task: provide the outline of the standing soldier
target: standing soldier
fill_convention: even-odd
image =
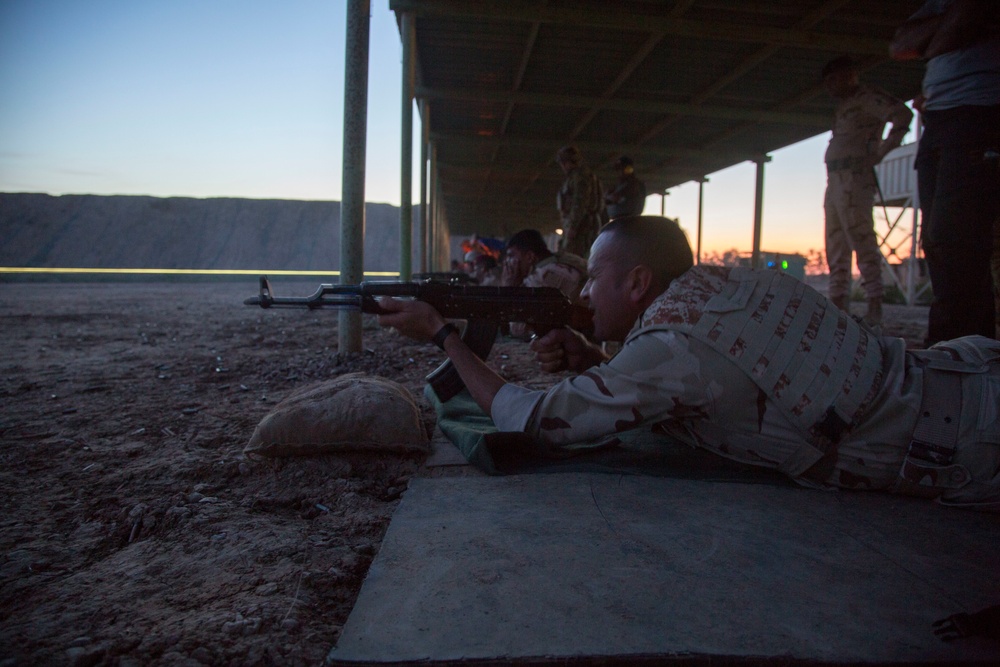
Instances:
[[[828,63],[822,70],[824,86],[837,101],[831,139],[825,157],[828,175],[828,182],[825,199],[827,261],[829,266],[829,297],[841,310],[848,311],[852,253],[856,253],[868,307],[865,319],[872,325],[881,323],[883,287],[881,277],[881,255],[875,233],[872,212],[876,187],[874,168],[888,152],[899,146],[909,127],[913,114],[901,101],[880,90],[859,83],[858,72],[852,60],[845,56]],[[884,140],[882,136],[887,123],[892,128]]]
[[[645,206],[646,192],[645,183],[636,176],[632,159],[626,156],[622,156],[616,161],[615,166],[620,175],[617,185],[605,195],[605,201],[609,218],[613,219],[626,216],[641,216]]]
[[[558,194],[557,201],[563,232],[559,245],[559,250],[586,258],[602,224],[606,221],[602,187],[596,175],[585,165],[578,149],[574,146],[567,146],[560,149],[557,154],[557,161],[566,175],[565,180]]]

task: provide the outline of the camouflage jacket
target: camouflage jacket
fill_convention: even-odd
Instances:
[[[820,477],[796,463],[802,451],[809,449],[810,441],[786,406],[764,392],[732,360],[695,337],[650,322],[666,322],[672,317],[682,321],[698,317],[710,300],[720,295],[732,270],[721,267],[695,267],[671,285],[643,314],[620,351],[610,361],[562,381],[546,391],[533,391],[506,384],[493,401],[491,414],[499,430],[524,431],[552,446],[564,446],[637,428],[648,429],[744,463],[781,470],[804,485],[875,489],[889,488],[897,476],[920,408],[921,382],[920,370],[911,368],[902,339],[879,338],[882,369],[877,391],[863,418],[841,437]],[[793,319],[788,325],[801,330],[807,328]],[[816,363],[821,366],[823,350],[816,349]],[[754,313],[744,312],[748,323]]]
[[[580,303],[580,294],[587,277],[585,260],[573,254],[560,252],[544,259],[537,263],[530,274],[521,282],[524,287],[555,287],[575,303]],[[517,337],[523,336],[528,332],[525,323],[510,323],[511,334]]]
[[[899,145],[908,130],[913,114],[903,102],[880,90],[862,84],[854,95],[837,103],[831,137],[825,156],[825,162],[831,169],[865,169],[877,164],[886,153]],[[884,141],[882,134],[887,122],[893,126]]]
[[[563,230],[559,249],[586,258],[589,254],[590,248],[600,229],[605,208],[602,187],[596,175],[586,165],[580,165],[569,171],[557,197],[557,205]]]

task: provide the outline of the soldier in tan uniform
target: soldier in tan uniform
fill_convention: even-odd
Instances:
[[[574,302],[580,302],[580,293],[586,280],[586,260],[569,252],[554,253],[549,250],[540,232],[533,229],[525,229],[514,234],[506,245],[503,271],[500,284],[504,286],[549,287],[556,288]],[[511,335],[522,336],[528,333],[523,323],[511,323]]]
[[[859,83],[858,74],[850,57],[841,57],[830,62],[823,68],[823,81],[831,95],[837,99],[832,135],[825,157],[828,174],[828,182],[824,205],[826,217],[826,251],[830,274],[829,297],[842,310],[848,310],[851,275],[852,251],[856,254],[868,306],[865,320],[872,324],[881,323],[883,289],[881,277],[881,256],[875,232],[872,211],[876,189],[874,168],[889,151],[899,146],[908,129],[913,114],[902,102],[882,91]],[[891,124],[891,129],[884,140],[882,136],[886,124]]]
[[[566,177],[557,197],[557,204],[563,232],[558,249],[585,258],[604,220],[605,206],[602,187],[598,178],[584,162],[579,150],[574,146],[567,146],[560,149],[557,155],[557,161],[564,172]]]
[[[501,431],[523,431],[551,449],[635,429],[648,429],[746,464],[780,470],[801,484],[814,487],[881,490],[937,498],[939,502],[1000,512],[1000,343],[977,335],[941,343],[926,351],[907,351],[902,339],[879,336],[800,281],[779,272],[693,265],[687,238],[674,221],[654,216],[616,219],[602,230],[592,249],[582,298],[592,307],[595,339],[625,341],[614,358],[569,328],[554,330],[531,344],[544,369],[578,372],[544,391],[530,390],[506,383],[471,352],[458,335],[446,334],[442,344],[473,398]],[[385,300],[380,322],[416,339],[429,340],[446,324],[443,318],[425,302]]]

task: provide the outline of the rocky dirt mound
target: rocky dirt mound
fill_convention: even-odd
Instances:
[[[340,238],[340,202],[333,201],[265,200],[230,198],[208,198],[72,195],[57,196],[23,193],[0,193],[0,266],[58,268],[120,268],[246,270],[332,271],[339,268]],[[399,208],[386,204],[367,203],[364,242],[365,268],[370,271],[399,271]]]
[[[252,309],[241,301],[256,292],[256,284],[176,285],[0,284],[0,331],[5,342],[0,369],[0,492],[5,508],[0,524],[0,665],[58,664],[89,665],[205,664],[210,665],[319,665],[335,643],[396,506],[413,474],[426,474],[418,457],[359,454],[269,462],[248,462],[241,453],[259,420],[293,389],[354,371],[400,381],[417,397],[425,429],[431,430],[434,417],[422,395],[423,377],[444,358],[434,346],[414,344],[366,320],[365,353],[348,358],[337,357],[336,315],[332,312]],[[508,340],[495,347],[490,363],[512,381],[540,385],[553,380],[537,374],[523,343]],[[890,308],[890,318],[913,321],[914,341],[922,337],[921,312],[901,318]]]

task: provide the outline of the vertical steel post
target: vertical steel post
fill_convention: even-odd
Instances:
[[[698,215],[697,238],[695,263],[700,264],[702,252],[702,241],[704,197],[704,185],[709,179],[703,176],[699,180],[698,211]]]
[[[918,254],[920,249],[920,207],[919,190],[915,181],[914,183],[910,203],[913,209],[912,216],[912,224],[910,258],[907,268],[907,284],[906,303],[910,306],[915,305],[916,297],[916,287]],[[919,144],[922,127],[922,117],[918,115],[915,125],[915,142]],[[909,177],[913,178],[912,172]]]
[[[403,49],[402,86],[401,149],[401,193],[400,216],[400,279],[409,280],[412,274],[412,216],[413,104],[415,81],[415,18],[413,12],[403,12],[401,19],[402,45]]]
[[[771,161],[771,156],[765,155],[755,160],[756,170],[755,209],[754,215],[753,248],[751,262],[751,267],[757,269],[761,267],[761,248],[762,218],[764,183],[764,164]]]
[[[430,192],[431,204],[429,228],[429,238],[428,242],[430,251],[429,265],[432,272],[438,270],[439,258],[438,240],[440,200],[440,194],[438,190],[437,153],[435,144],[430,145]]]
[[[364,267],[365,189],[369,39],[370,26],[370,0],[348,0],[346,22],[342,194],[341,198],[340,281],[343,285],[363,281]],[[338,314],[339,353],[355,353],[362,351],[362,313],[344,310]]]
[[[421,125],[422,129],[421,137],[420,174],[420,227],[418,237],[420,241],[419,262],[420,270],[424,272],[429,271],[429,265],[428,246],[430,237],[428,227],[428,172],[430,121],[429,117],[430,109],[429,105],[425,99],[420,106]]]

